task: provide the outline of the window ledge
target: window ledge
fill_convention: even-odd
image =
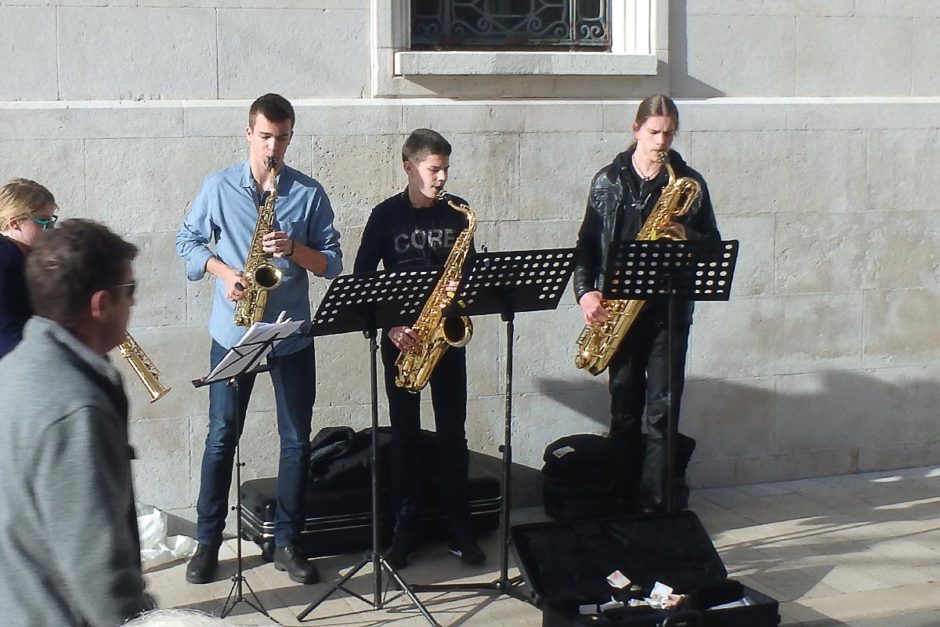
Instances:
[[[633,54],[620,54],[605,52],[510,52],[488,51],[408,51],[394,53],[395,74],[405,76],[475,76],[514,75],[583,76],[651,76],[657,73],[657,59],[656,55]]]

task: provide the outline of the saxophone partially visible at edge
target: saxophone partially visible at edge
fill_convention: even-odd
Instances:
[[[250,244],[243,271],[243,275],[245,283],[242,298],[235,302],[234,325],[239,326],[249,326],[255,322],[261,321],[267,304],[268,292],[280,284],[283,274],[281,270],[271,263],[263,250],[263,237],[273,230],[277,196],[276,170],[277,162],[272,157],[269,161],[269,173],[270,191],[265,201],[258,209],[258,217],[252,240]]]
[[[644,305],[644,300],[604,300],[600,303],[608,313],[608,319],[604,324],[596,326],[585,326],[577,341],[576,367],[587,371],[596,376],[604,371]],[[668,228],[669,223],[674,222],[676,218],[687,214],[702,191],[699,182],[689,177],[676,178],[667,153],[661,152],[660,160],[667,170],[669,179],[656,205],[651,212],[635,240],[684,239]]]
[[[163,386],[159,379],[159,371],[130,334],[126,332],[125,339],[118,347],[120,353],[128,362],[134,372],[143,384],[151,398],[150,402],[152,403],[158,400],[168,393],[170,389]]]
[[[442,190],[438,195],[438,200],[446,200],[451,207],[467,217],[467,225],[457,238],[445,263],[444,270],[417,320],[411,327],[419,339],[417,346],[411,351],[401,353],[396,360],[397,372],[395,385],[415,394],[426,386],[438,361],[449,346],[463,347],[471,340],[473,329],[472,322],[468,316],[453,318],[443,318],[443,311],[449,306],[454,294],[448,287],[451,283],[460,281],[462,268],[469,251],[476,224],[475,212],[466,205],[453,201],[451,196]]]

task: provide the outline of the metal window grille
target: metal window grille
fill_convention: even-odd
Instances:
[[[608,0],[411,0],[411,31],[412,49],[425,50],[483,49],[508,50],[573,49],[610,50],[610,12]]]

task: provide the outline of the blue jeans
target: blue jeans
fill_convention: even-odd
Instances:
[[[298,540],[305,516],[304,499],[309,462],[312,409],[315,398],[315,353],[312,345],[296,352],[268,359],[270,374],[275,393],[280,449],[274,534],[276,546],[284,546]],[[224,381],[209,385],[209,429],[202,461],[200,489],[197,505],[197,542],[217,546],[221,541],[227,512],[236,443],[242,433],[236,434],[236,415],[240,417],[242,430],[247,407],[256,375],[246,375],[239,378],[238,390]],[[213,368],[228,351],[213,340],[210,358]],[[239,406],[236,414],[236,401]]]

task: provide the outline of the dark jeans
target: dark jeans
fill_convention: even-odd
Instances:
[[[616,451],[621,494],[630,505],[638,500],[640,505],[661,509],[666,507],[666,478],[667,474],[666,443],[669,410],[668,345],[669,340],[665,315],[653,308],[647,308],[640,313],[609,365],[609,386],[611,397],[611,425],[610,436]],[[672,402],[673,430],[677,428],[685,375],[685,366],[689,328],[683,316],[682,322],[675,325],[672,355],[673,387]],[[645,408],[648,434],[644,456],[641,434]]]
[[[448,518],[449,532],[452,538],[461,538],[470,533],[470,516],[468,490],[468,470],[469,456],[465,430],[467,407],[466,361],[465,349],[449,347],[445,352],[431,375],[429,383],[435,420],[439,457],[441,498]],[[396,516],[396,533],[414,534],[417,520],[420,483],[420,394],[414,394],[396,386],[394,382],[398,370],[394,362],[400,352],[384,334],[381,344],[390,419],[395,441],[392,448],[394,497]]]
[[[315,354],[312,346],[283,356],[269,358],[270,374],[275,393],[280,450],[274,535],[276,546],[282,546],[294,542],[299,536],[305,516],[303,499],[308,471],[312,412],[315,396]],[[236,442],[241,436],[240,431],[236,436],[236,388],[224,382],[210,384],[209,427],[202,461],[200,490],[197,505],[197,541],[206,544],[218,544],[221,540],[226,518]],[[256,375],[247,375],[239,379],[238,394],[238,413],[243,431],[245,415]],[[228,351],[213,340],[211,351],[211,366],[215,366]]]

